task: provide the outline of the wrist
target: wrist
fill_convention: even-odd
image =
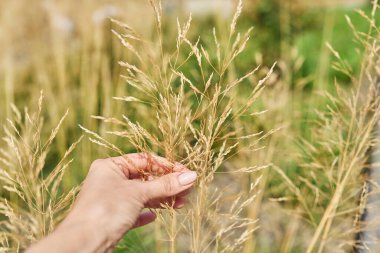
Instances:
[[[75,215],[74,213],[70,213],[68,217],[58,226],[54,232],[44,239],[31,247],[27,252],[33,253],[36,252],[40,253],[49,252],[65,253],[66,252],[105,252],[113,246],[108,240],[105,232],[100,225],[99,220],[93,219],[92,217],[81,215]]]
[[[65,233],[71,231],[77,234],[79,235],[81,240],[77,239],[83,247],[83,252],[106,252],[108,249],[113,247],[112,243],[109,239],[103,223],[102,224],[103,218],[99,215],[94,214],[87,212],[77,212],[74,209],[66,218],[57,228],[57,232],[61,233]],[[75,231],[80,231],[78,232],[74,232]]]

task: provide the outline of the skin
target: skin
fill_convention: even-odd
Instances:
[[[154,221],[157,216],[151,210],[155,208],[163,208],[168,205],[178,209],[184,206],[186,196],[196,180],[196,173],[188,170],[185,166],[178,163],[173,164],[161,157],[141,153],[139,154],[129,154],[124,156],[98,160],[94,161],[84,182],[81,190],[72,209],[68,215],[52,234],[28,248],[27,253],[36,253],[55,252],[59,253],[74,252],[111,252],[119,240],[131,229],[145,225]],[[149,208],[148,212],[143,210]]]

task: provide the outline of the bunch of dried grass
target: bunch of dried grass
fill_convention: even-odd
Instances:
[[[319,119],[313,135],[313,143],[305,141],[301,144],[304,160],[301,173],[296,181],[287,177],[283,171],[275,167],[288,184],[295,197],[303,208],[305,216],[312,226],[314,232],[306,252],[321,252],[349,248],[354,245],[364,243],[355,240],[357,234],[370,229],[375,224],[366,224],[360,221],[360,217],[363,213],[363,209],[372,207],[366,201],[368,194],[366,185],[371,184],[373,188],[372,194],[378,194],[378,184],[367,178],[362,179],[361,175],[363,168],[368,167],[368,150],[378,142],[374,134],[380,115],[380,101],[378,81],[379,71],[378,65],[380,61],[379,54],[379,29],[376,23],[376,14],[379,4],[374,0],[372,13],[368,17],[364,12],[358,11],[369,23],[369,32],[359,32],[347,16],[347,20],[353,31],[357,41],[362,47],[359,51],[363,56],[360,74],[353,73],[350,65],[329,44],[328,47],[337,60],[333,67],[349,77],[352,81],[353,87],[347,90],[342,88],[336,83],[336,94],[325,93],[330,102],[326,105],[327,110],[318,113]],[[357,200],[360,195],[359,205]]]
[[[0,251],[9,252],[17,252],[27,247],[33,242],[44,237],[53,230],[57,223],[61,220],[72,203],[78,189],[74,188],[67,192],[62,191],[60,185],[65,172],[72,162],[71,154],[82,138],[72,144],[63,157],[53,166],[47,162],[51,157],[49,153],[51,145],[59,132],[60,127],[68,112],[63,116],[58,124],[47,137],[43,127],[42,109],[43,105],[43,97],[42,92],[36,112],[30,113],[26,108],[22,114],[14,105],[13,108],[14,121],[9,120],[4,126],[4,144],[0,150],[0,180],[3,190],[0,202],[0,214],[2,218],[0,222]]]
[[[137,152],[156,153],[166,157],[173,163],[177,161],[198,173],[198,180],[196,189],[186,210],[178,212],[168,205],[166,211],[158,211],[160,221],[156,228],[156,252],[172,252],[188,250],[192,252],[235,252],[240,249],[256,228],[256,218],[249,218],[244,211],[255,201],[257,184],[261,181],[258,176],[250,184],[246,192],[235,175],[250,175],[265,167],[246,165],[242,168],[232,169],[224,164],[226,160],[243,152],[253,154],[259,147],[260,141],[272,133],[252,132],[239,128],[237,122],[244,119],[249,120],[257,115],[253,107],[275,65],[274,64],[265,77],[256,83],[252,83],[252,77],[260,67],[256,67],[239,77],[233,77],[233,63],[244,50],[250,38],[252,28],[242,34],[236,31],[236,25],[242,9],[242,1],[239,1],[236,12],[230,25],[228,38],[219,38],[216,29],[212,31],[214,39],[213,43],[204,43],[200,38],[193,43],[187,36],[191,26],[191,14],[183,26],[177,21],[178,34],[173,46],[174,39],[164,36],[161,2],[150,0],[156,17],[156,36],[152,41],[144,39],[129,26],[113,20],[124,31],[114,33],[134,57],[119,63],[125,70],[123,77],[129,86],[129,94],[114,98],[128,103],[131,117],[123,114],[123,118],[96,116],[93,117],[119,127],[119,131],[108,131],[109,134],[125,139]],[[83,127],[92,141],[123,155],[123,149],[109,142],[103,137]]]

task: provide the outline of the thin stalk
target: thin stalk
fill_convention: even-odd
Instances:
[[[172,215],[171,222],[171,230],[170,247],[170,251],[171,253],[175,253],[176,251],[176,245],[177,221],[177,215],[175,210],[173,208],[171,215]]]

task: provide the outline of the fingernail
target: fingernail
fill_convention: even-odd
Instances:
[[[179,203],[176,203],[175,208],[180,209],[184,207],[185,205],[185,203],[183,202]]]
[[[196,172],[192,171],[191,172],[187,172],[183,173],[178,176],[179,183],[183,186],[193,183],[196,180],[197,176]]]
[[[175,162],[174,166],[177,171],[184,170],[188,168],[184,165],[178,162]]]

